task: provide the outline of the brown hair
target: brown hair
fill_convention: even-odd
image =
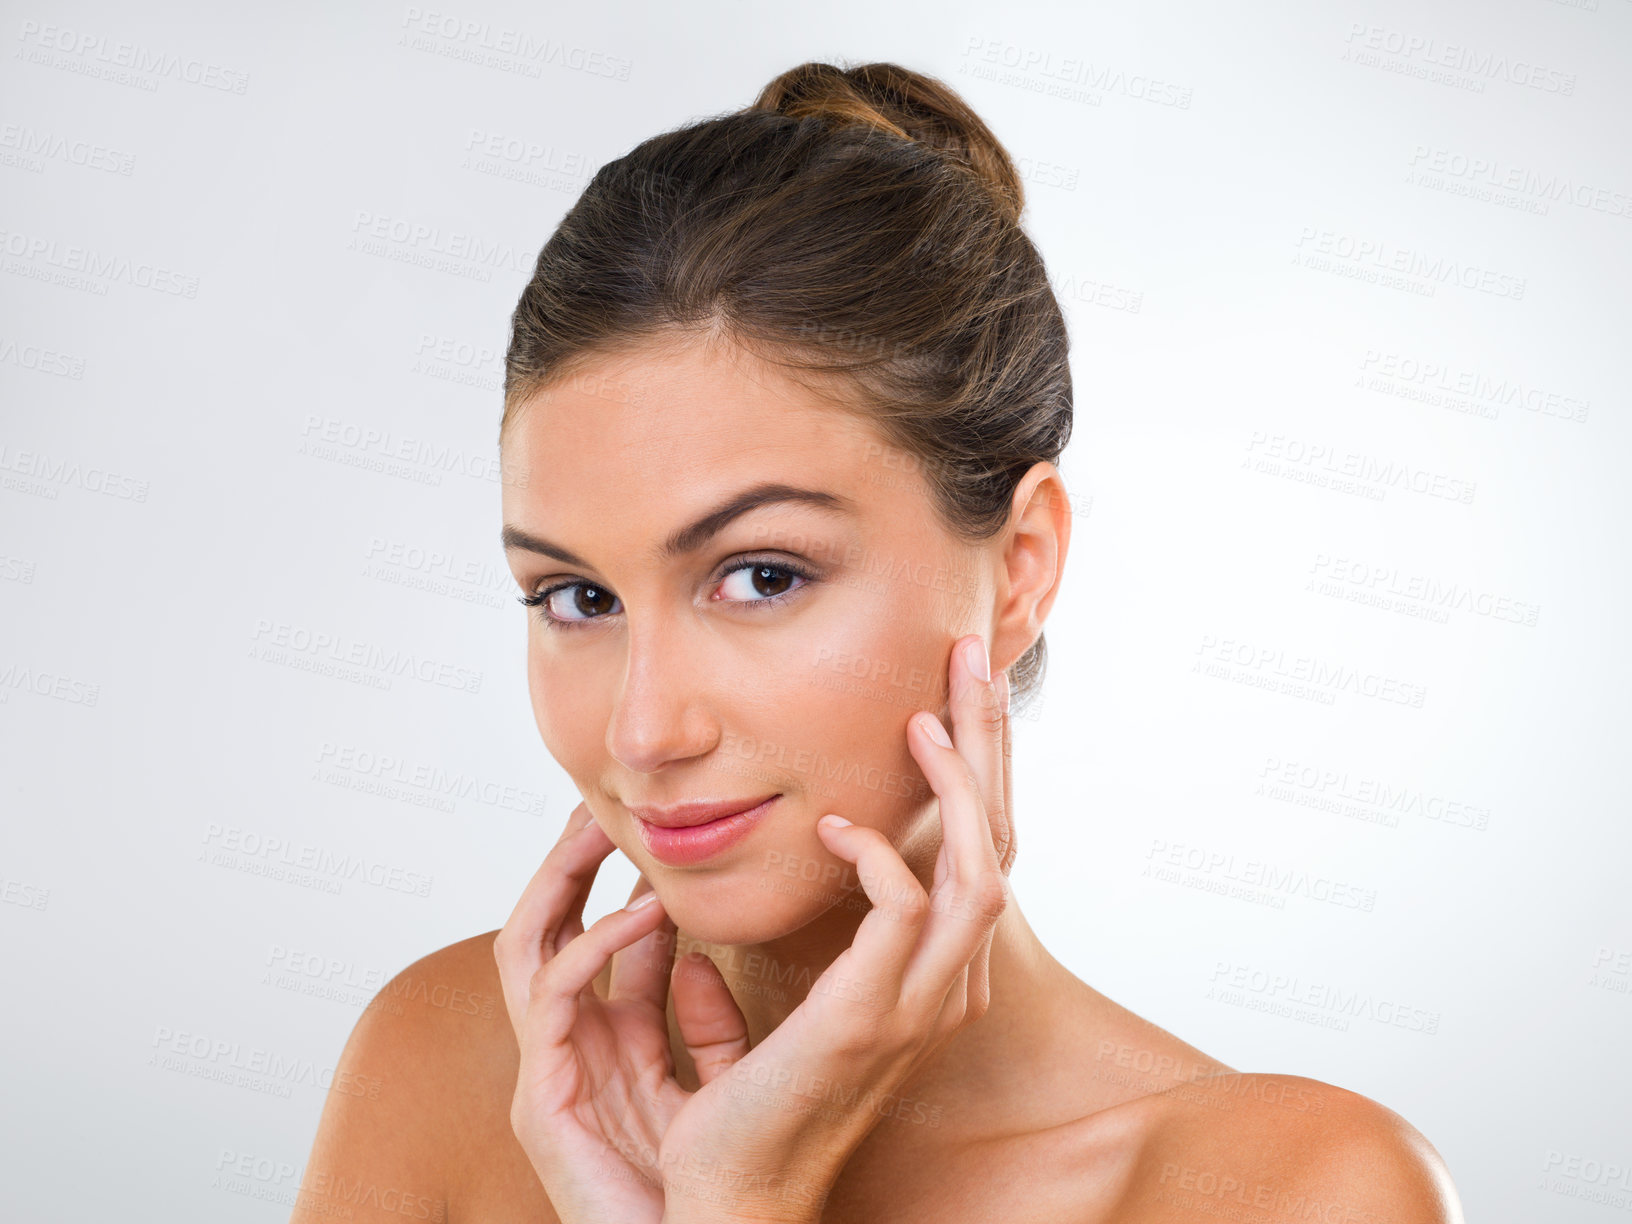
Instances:
[[[985,124],[947,84],[888,62],[846,68],[810,61],[778,75],[749,107],[655,135],[599,169],[542,249],[514,313],[506,363],[500,445],[524,400],[599,356],[684,335],[725,334],[816,389],[838,385],[834,402],[864,414],[922,473],[945,528],[972,543],[989,538],[1005,527],[1018,480],[1037,461],[1057,462],[1072,432],[1072,397],[1065,323],[1039,254],[1019,223],[1025,197],[1013,161]],[[1042,679],[1047,649],[1042,635],[1008,670],[1017,713]]]

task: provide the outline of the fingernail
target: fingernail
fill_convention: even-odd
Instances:
[[[1010,713],[1011,705],[1011,691],[1012,685],[1006,672],[1002,678],[1003,709],[1005,714]]]
[[[634,911],[643,908],[658,899],[655,890],[649,890],[627,904],[624,908],[628,911]]]
[[[937,717],[930,713],[921,713],[918,720],[922,728],[936,743],[945,748],[953,748],[952,743],[943,725]]]
[[[980,679],[985,682],[990,682],[991,677],[990,672],[988,653],[983,639],[977,638],[965,649],[966,659],[970,670]]]
[[[836,814],[830,814],[823,815],[822,820],[832,827],[846,827],[850,826],[852,822]]]

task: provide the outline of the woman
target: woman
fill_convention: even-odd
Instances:
[[[1057,461],[1072,427],[1066,329],[1039,255],[1019,225],[1023,194],[1012,162],[987,128],[945,84],[888,63],[848,69],[810,62],[772,80],[751,108],[659,135],[601,169],[545,247],[514,315],[502,426],[504,547],[529,610],[528,681],[540,734],[584,796],[503,928],[442,949],[406,970],[356,1027],[335,1076],[378,1091],[330,1093],[294,1219],[416,1217],[460,1221],[1155,1221],[1228,1211],[1242,1218],[1430,1223],[1462,1218],[1444,1162],[1408,1122],[1367,1098],[1308,1078],[1236,1072],[1076,980],[1035,938],[1006,883],[1015,854],[1008,724],[1034,694],[1045,660],[1042,626],[1060,586],[1072,521]],[[581,917],[598,864],[616,848],[641,870],[631,905],[584,928]]]

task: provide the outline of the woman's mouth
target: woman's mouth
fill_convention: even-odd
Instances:
[[[771,809],[781,796],[773,795],[748,810],[685,827],[661,827],[636,815],[636,826],[643,843],[654,857],[671,866],[683,866],[703,861],[720,853],[742,840]]]

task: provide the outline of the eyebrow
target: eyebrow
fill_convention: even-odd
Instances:
[[[800,488],[776,482],[766,482],[745,489],[692,523],[674,532],[662,546],[659,553],[660,561],[667,562],[698,550],[739,516],[764,506],[786,503],[803,503],[817,508],[840,513],[855,513],[856,506],[850,499],[831,492]],[[500,534],[504,551],[519,549],[551,557],[566,564],[588,569],[596,568],[569,550],[529,533],[514,525],[506,524]]]

